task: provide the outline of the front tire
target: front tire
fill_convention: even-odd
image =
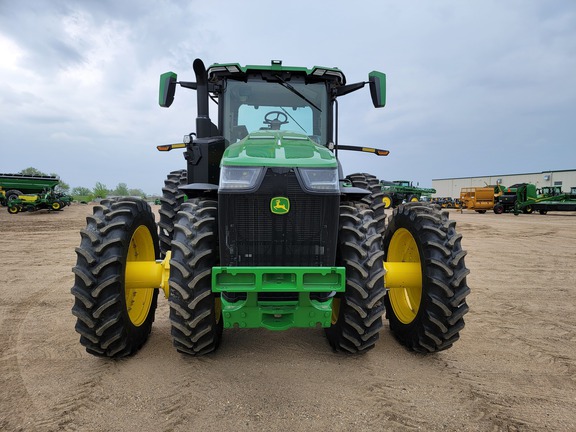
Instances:
[[[195,356],[207,354],[216,350],[219,345],[223,328],[220,299],[212,293],[211,269],[219,264],[217,212],[217,201],[200,199],[196,202],[183,204],[175,219],[170,266],[169,294],[171,330],[174,345],[178,351]]]
[[[133,261],[155,261],[159,256],[158,241],[154,216],[149,205],[145,201],[135,198],[123,198],[116,200],[103,200],[100,205],[94,207],[92,216],[87,216],[87,227],[81,231],[81,239],[80,247],[76,249],[77,262],[73,270],[75,274],[75,282],[71,291],[76,300],[71,312],[77,317],[76,330],[81,336],[80,341],[88,353],[98,356],[111,357],[121,357],[134,354],[144,345],[151,331],[157,303],[158,290],[152,288],[130,288],[131,277],[127,271],[127,263]]]
[[[377,222],[371,209],[365,209],[362,203],[355,202],[351,203],[343,203],[340,208],[340,225],[337,255],[337,265],[346,267],[346,290],[344,294],[333,299],[333,308],[332,325],[325,330],[330,345],[337,351],[343,351],[349,353],[363,353],[373,348],[379,337],[379,332],[382,327],[382,316],[384,312],[384,272],[382,266],[381,238],[376,229]]]
[[[470,291],[466,283],[466,277],[469,273],[464,262],[465,252],[461,247],[461,235],[457,234],[455,228],[456,222],[448,220],[448,211],[441,211],[434,206],[412,203],[398,207],[391,215],[384,238],[385,268],[387,263],[404,262],[420,263],[421,279],[418,286],[404,287],[387,287],[386,304],[386,312],[392,333],[399,342],[414,351],[425,353],[440,351],[451,347],[459,337],[459,333],[464,327],[464,316],[468,311],[466,297]]]

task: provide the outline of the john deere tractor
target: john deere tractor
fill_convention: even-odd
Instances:
[[[410,350],[427,353],[450,348],[463,328],[469,290],[460,236],[444,210],[418,202],[399,206],[393,212],[386,227],[381,188],[376,176],[363,173],[344,176],[339,157],[342,151],[362,151],[385,157],[387,150],[338,145],[337,98],[369,85],[374,107],[385,106],[385,74],[371,71],[368,81],[348,84],[340,69],[321,67],[286,67],[279,60],[265,66],[241,66],[237,64],[215,64],[207,69],[199,58],[193,64],[196,82],[178,81],[175,72],[161,75],[159,105],[169,107],[173,102],[176,86],[197,90],[196,132],[185,136],[183,142],[158,147],[162,152],[183,148],[187,168],[171,172],[166,179],[158,228],[151,207],[141,199],[127,198],[102,201],[88,218],[76,256],[73,314],[77,317],[76,329],[87,352],[98,356],[119,357],[134,354],[143,346],[150,334],[160,289],[169,300],[172,341],[179,352],[198,356],[215,351],[226,328],[263,328],[280,331],[296,327],[324,328],[329,344],[337,351],[362,354],[376,345],[386,312],[392,334]],[[218,104],[217,125],[209,116],[209,99]]]

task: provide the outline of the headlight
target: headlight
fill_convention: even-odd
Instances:
[[[230,166],[221,166],[220,181],[219,188],[222,190],[244,192],[256,189],[260,185],[265,171],[263,167],[252,167]]]
[[[339,181],[337,168],[298,168],[299,176],[303,187],[310,192],[323,193],[330,193],[339,192]]]

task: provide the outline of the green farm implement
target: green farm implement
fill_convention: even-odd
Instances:
[[[46,191],[53,191],[60,181],[57,177],[51,176],[33,175],[11,174],[0,173],[0,188],[4,190],[4,197],[0,196],[0,204],[6,206],[11,200],[16,199],[21,195],[28,194],[40,194]]]
[[[543,215],[551,211],[576,211],[576,188],[572,188],[570,193],[562,192],[561,187],[557,186],[546,186],[538,190],[534,184],[524,183],[513,185],[509,188],[500,196],[497,204],[495,204],[493,211],[497,214],[508,212],[531,214],[530,213],[537,212]]]
[[[14,214],[25,211],[30,212],[44,209],[57,211],[62,209],[71,203],[72,200],[70,196],[62,193],[55,192],[51,190],[37,195],[20,195],[16,198],[14,198],[7,202],[8,211],[10,214]]]
[[[348,84],[340,69],[321,67],[287,67],[279,60],[263,66],[243,66],[233,63],[212,65],[207,69],[199,58],[193,64],[196,81],[179,81],[173,71],[161,75],[159,105],[167,108],[173,103],[176,85],[197,91],[196,132],[185,135],[182,143],[157,146],[160,151],[183,149],[187,168],[170,172],[165,181],[158,226],[149,204],[138,198],[107,199],[96,205],[83,230],[75,268],[73,313],[77,318],[76,329],[87,352],[96,356],[119,357],[134,354],[144,345],[152,329],[159,290],[169,299],[172,342],[179,352],[200,356],[217,350],[225,328],[264,328],[276,331],[292,328],[323,328],[333,350],[361,354],[376,346],[385,311],[394,337],[411,350],[426,353],[449,349],[458,338],[468,310],[465,255],[453,221],[437,207],[414,201],[397,207],[386,223],[380,183],[375,176],[364,172],[344,176],[339,157],[343,151],[360,151],[386,157],[388,150],[338,145],[337,99],[368,85],[374,108],[385,106],[385,74],[371,71],[367,81]],[[217,125],[209,116],[209,99],[218,104]]]

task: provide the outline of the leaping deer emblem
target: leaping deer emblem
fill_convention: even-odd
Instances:
[[[282,197],[274,197],[271,201],[271,207],[270,205],[271,211],[275,214],[285,214],[289,212],[290,208],[290,206],[288,198]]]

